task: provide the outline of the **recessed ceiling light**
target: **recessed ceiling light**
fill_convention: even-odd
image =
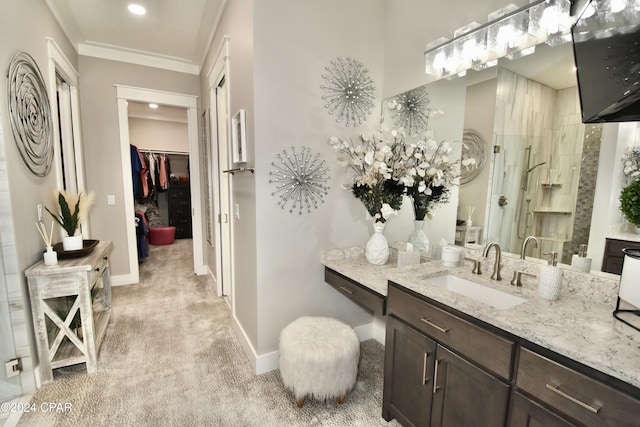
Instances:
[[[129,4],[128,6],[128,10],[132,13],[138,15],[145,15],[146,13],[146,9],[142,6],[138,4]]]
[[[158,108],[158,104],[152,103],[151,104],[150,102],[149,107],[153,109],[157,109]]]

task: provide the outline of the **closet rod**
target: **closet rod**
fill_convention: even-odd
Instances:
[[[142,152],[156,154],[169,154],[180,155],[184,155],[188,156],[189,152],[180,151],[164,150],[141,149],[139,147],[139,151]]]

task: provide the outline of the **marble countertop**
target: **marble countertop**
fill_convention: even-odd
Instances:
[[[606,234],[606,238],[613,239],[628,241],[636,242],[640,242],[640,235],[636,230],[638,228],[629,224],[614,224],[616,225],[609,226]]]
[[[383,295],[387,295],[387,281],[390,280],[406,288],[550,350],[588,366],[636,387],[640,387],[640,332],[613,318],[611,304],[603,302],[597,298],[587,298],[571,291],[575,283],[564,283],[560,298],[554,302],[539,298],[537,291],[537,279],[523,276],[523,285],[520,289],[509,285],[510,274],[503,273],[503,281],[499,282],[490,279],[490,268],[481,276],[471,274],[471,263],[455,268],[447,268],[437,261],[427,261],[417,265],[398,268],[392,259],[384,266],[375,266],[368,263],[357,247],[341,250],[333,250],[323,255],[322,264],[370,288]],[[526,302],[506,310],[497,309],[445,289],[427,284],[426,277],[442,275],[449,273],[525,298]]]

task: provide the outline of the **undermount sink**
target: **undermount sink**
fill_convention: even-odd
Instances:
[[[525,299],[496,289],[473,282],[469,280],[452,275],[444,275],[425,279],[427,283],[433,285],[438,286],[498,309],[509,309],[527,301]]]

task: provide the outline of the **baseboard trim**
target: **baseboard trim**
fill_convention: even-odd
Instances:
[[[128,285],[137,284],[137,282],[133,274],[124,274],[122,275],[112,275],[111,278],[111,287]]]
[[[249,340],[244,330],[235,316],[232,319],[232,326],[241,345],[254,370],[255,374],[258,375],[279,369],[279,351],[273,351],[262,355],[258,355]],[[370,323],[354,327],[360,341],[374,339],[384,345],[385,341],[385,327],[384,320],[375,319]]]
[[[232,315],[232,327],[241,346],[255,372],[257,363],[257,354],[244,330],[242,326],[239,322],[235,315]]]

